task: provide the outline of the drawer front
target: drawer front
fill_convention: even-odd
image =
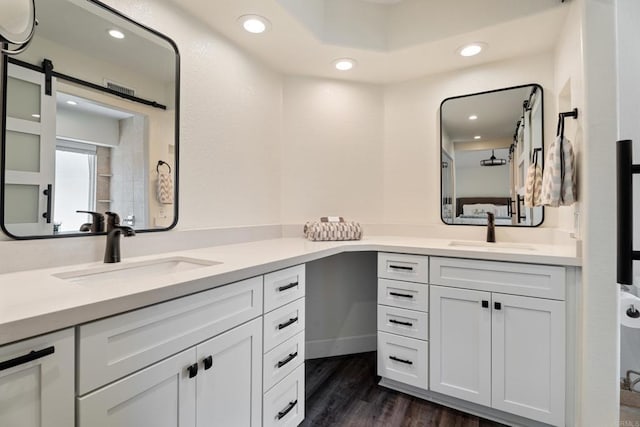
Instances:
[[[305,327],[305,298],[301,298],[295,301],[264,315],[264,352],[266,353],[278,345],[302,331]]]
[[[539,265],[449,258],[431,257],[430,268],[431,284],[495,292],[560,300],[565,300],[565,268],[557,266]]]
[[[264,275],[264,312],[266,313],[302,297],[305,295],[305,265],[304,264],[271,273]]]
[[[378,370],[378,375],[426,390],[428,387],[428,342],[399,336],[383,332],[378,332],[378,358],[377,362]]]
[[[270,390],[264,394],[263,407],[263,427],[275,426],[280,427],[296,427],[304,420],[305,392],[305,365],[303,363]]]
[[[379,304],[420,311],[428,312],[428,285],[385,279],[378,279],[378,288],[377,299]]]
[[[428,256],[413,255],[390,253],[378,253],[378,277],[383,278],[422,283],[428,283],[428,274],[429,270],[428,265]]]
[[[263,362],[263,388],[265,392],[289,374],[305,360],[305,333],[303,331],[279,345],[264,355]]]
[[[377,330],[417,339],[424,340],[428,340],[428,314],[425,312],[421,312],[379,305],[377,313]]]
[[[260,315],[262,311],[262,277],[260,276],[171,301],[80,326],[78,330],[78,393],[82,395],[103,385],[214,336]]]

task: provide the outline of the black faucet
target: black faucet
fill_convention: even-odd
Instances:
[[[487,237],[486,241],[491,243],[495,243],[496,242],[495,233],[495,217],[494,213],[488,212],[487,213]]]
[[[88,231],[92,233],[100,233],[104,231],[104,216],[100,213],[91,211],[77,210],[76,213],[86,213],[92,216],[92,223],[86,223],[82,224],[79,230],[84,232]]]
[[[124,226],[120,225],[120,219],[119,215],[113,212],[105,212],[107,219],[107,239],[104,260],[105,263],[115,263],[121,261],[120,250],[120,236],[121,234],[127,237],[136,235],[134,229],[128,226]]]

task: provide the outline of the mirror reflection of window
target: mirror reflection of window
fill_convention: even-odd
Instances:
[[[96,150],[96,145],[69,142],[59,140],[57,144],[55,162],[56,169],[55,174],[56,189],[55,194],[54,224],[58,232],[77,232],[84,223],[91,222],[91,218],[84,214],[76,213],[76,210],[95,211],[96,207]]]

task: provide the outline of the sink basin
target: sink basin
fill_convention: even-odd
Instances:
[[[90,285],[110,282],[127,281],[137,280],[150,277],[157,277],[173,273],[181,272],[214,265],[221,264],[220,262],[184,257],[172,257],[131,263],[115,264],[107,264],[97,267],[54,274],[54,276],[72,283]]]
[[[527,251],[534,251],[537,249],[532,246],[524,244],[503,242],[497,243],[493,243],[473,241],[451,241],[448,246],[454,247],[480,249],[492,250],[511,249]]]

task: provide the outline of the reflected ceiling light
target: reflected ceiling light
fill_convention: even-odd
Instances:
[[[479,117],[476,115],[471,115],[467,118],[470,120],[475,120]]]
[[[39,114],[32,114],[31,116],[34,118],[39,118],[42,116]]]
[[[67,100],[66,103],[70,105],[73,105],[74,106],[78,104],[76,101],[71,100]]]
[[[480,53],[486,46],[486,44],[481,42],[476,42],[460,47],[457,51],[458,54],[464,57],[469,57],[474,56]]]
[[[112,37],[116,39],[124,39],[125,37],[124,33],[116,29],[112,29],[108,31],[108,34]]]
[[[350,70],[355,66],[356,62],[356,61],[350,58],[341,58],[334,61],[334,65],[336,69],[342,71],[346,71]]]
[[[481,136],[477,135],[473,137],[475,138],[473,139],[477,140],[481,139]]]
[[[480,161],[480,165],[486,167],[499,166],[506,165],[507,162],[506,159],[496,158],[494,152],[494,150],[492,150],[492,154],[490,158],[488,159],[482,160]]]
[[[258,34],[262,33],[266,31],[270,28],[270,22],[265,18],[259,15],[244,15],[237,19],[246,31],[254,34]]]

